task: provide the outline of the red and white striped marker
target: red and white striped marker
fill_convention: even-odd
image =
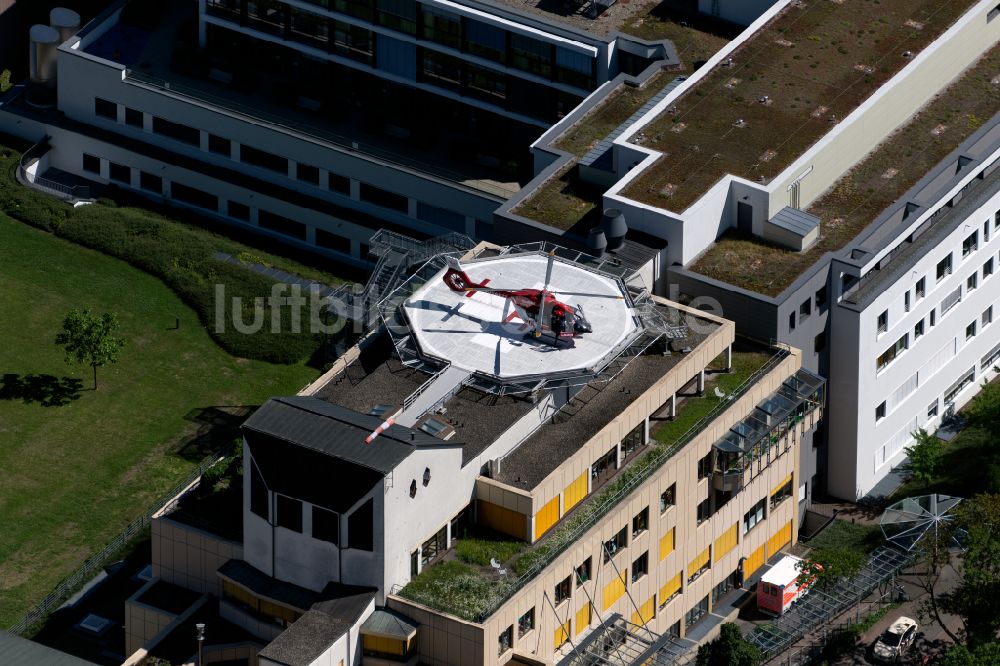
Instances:
[[[371,433],[365,440],[365,444],[370,444],[375,438],[386,430],[395,423],[395,419],[391,417],[386,420]]]

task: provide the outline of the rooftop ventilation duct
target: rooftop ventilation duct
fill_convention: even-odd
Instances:
[[[50,26],[35,24],[30,29],[30,59],[29,74],[31,83],[46,86],[53,85],[56,77],[56,50],[59,44],[59,32]]]
[[[586,246],[590,254],[598,258],[603,258],[606,252],[608,246],[608,242],[604,230],[600,227],[594,227],[589,232],[586,242]]]
[[[620,209],[610,208],[604,211],[600,227],[602,229],[607,240],[607,250],[614,251],[622,247],[624,243],[628,228],[624,215]]]
[[[59,33],[59,44],[63,43],[72,36],[79,30],[81,23],[81,18],[78,13],[69,9],[61,7],[56,7],[51,10],[49,16],[50,26]]]

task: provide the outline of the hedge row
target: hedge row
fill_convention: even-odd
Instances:
[[[217,343],[233,356],[285,364],[298,363],[315,357],[322,347],[324,335],[309,332],[310,315],[308,301],[297,314],[301,332],[293,332],[293,314],[289,306],[278,306],[280,326],[272,327],[273,310],[270,301],[274,280],[242,266],[214,258],[219,251],[237,256],[256,253],[252,249],[213,233],[166,218],[144,208],[118,206],[111,200],[100,200],[96,204],[74,208],[59,200],[20,186],[13,178],[19,156],[8,148],[0,151],[0,210],[14,218],[79,244],[121,259],[160,279],[192,307]],[[255,333],[239,332],[233,322],[234,309],[240,316],[245,329],[257,318],[264,323]],[[217,284],[224,288],[225,298],[218,308],[216,300]],[[278,268],[295,274],[297,267],[274,264]]]

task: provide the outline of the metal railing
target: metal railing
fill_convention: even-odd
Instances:
[[[29,172],[28,168],[33,160],[39,159],[52,149],[48,142],[51,137],[47,136],[27,150],[20,158],[18,166],[18,172],[21,179],[28,185],[47,190],[51,193],[66,199],[81,199],[90,197],[90,187],[83,185],[69,186]]]
[[[186,488],[192,484],[210,468],[224,460],[226,456],[221,456],[204,461],[183,480],[162,496],[141,515],[133,521],[98,552],[90,557],[73,573],[59,583],[40,603],[26,613],[8,629],[11,633],[22,635],[43,619],[90,579],[128,544],[142,533],[151,523],[153,516],[171,503]]]

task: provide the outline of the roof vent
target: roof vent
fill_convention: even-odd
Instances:
[[[586,242],[586,246],[590,254],[598,258],[603,258],[605,254],[608,244],[607,238],[604,231],[599,227],[594,227],[589,232]]]
[[[622,247],[624,243],[628,228],[624,215],[620,209],[610,208],[604,211],[601,223],[601,227],[607,240],[607,250],[614,251]]]

